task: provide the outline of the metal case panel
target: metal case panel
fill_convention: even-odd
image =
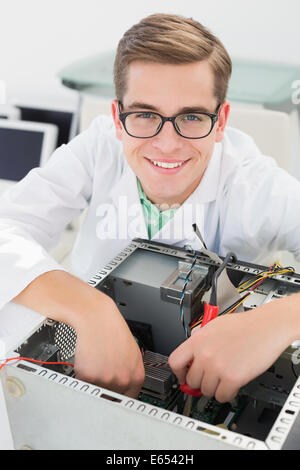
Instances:
[[[238,449],[267,449],[263,442],[225,430],[216,427],[124,396],[34,365],[31,371],[18,367],[23,364],[29,366],[23,361],[18,365],[7,366],[1,375],[3,383],[15,448],[19,449],[25,446],[34,449],[64,450],[91,449],[114,449],[118,450],[143,449],[195,449],[231,450]],[[23,386],[25,390],[22,396],[16,397],[10,394],[5,385],[8,378],[17,379]],[[209,430],[216,434],[208,434]]]

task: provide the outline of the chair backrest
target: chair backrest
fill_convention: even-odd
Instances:
[[[254,138],[255,142],[262,153],[275,158],[279,166],[290,172],[291,160],[291,123],[288,114],[282,112],[274,111],[256,107],[242,107],[233,105],[231,109],[228,124],[230,126],[238,129],[246,133]]]
[[[257,145],[263,154],[270,156],[276,159],[278,165],[288,171],[290,171],[291,157],[291,125],[289,116],[285,113],[261,108],[233,104],[230,113],[228,125],[238,129],[253,137]],[[96,116],[100,114],[105,114],[110,115],[111,111],[111,101],[103,99],[98,99],[87,95],[83,100],[80,121],[80,131],[85,130]]]
[[[92,120],[101,114],[111,115],[111,100],[101,99],[87,95],[83,97],[80,118],[79,130],[81,132],[88,128]]]

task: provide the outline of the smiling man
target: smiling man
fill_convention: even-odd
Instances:
[[[179,65],[148,63],[138,60],[131,63],[128,71],[126,92],[121,101],[113,101],[113,115],[117,131],[117,136],[122,142],[127,161],[140,181],[145,192],[150,200],[157,204],[182,204],[198,186],[209,162],[216,142],[221,142],[230,104],[222,102],[222,107],[214,93],[214,77],[212,69],[208,61],[204,61]],[[171,116],[167,121],[165,116]]]
[[[140,351],[116,305],[111,299],[84,283],[102,266],[124,248],[134,236],[151,238],[183,246],[187,243],[199,250],[197,242],[190,233],[178,235],[178,229],[197,223],[209,249],[221,255],[233,250],[241,260],[254,260],[260,253],[282,249],[291,250],[300,260],[300,184],[277,166],[272,159],[261,155],[251,138],[234,129],[225,129],[231,105],[225,99],[231,71],[231,61],[221,42],[197,21],[173,15],[153,15],[142,20],[125,33],[118,46],[114,69],[116,98],[112,103],[112,118],[101,116],[94,121],[89,129],[56,151],[46,167],[34,170],[2,199],[0,210],[0,239],[2,284],[0,307],[12,300],[51,318],[71,325],[77,332],[75,370],[78,377],[136,398],[144,379],[144,369]],[[187,382],[193,388],[201,387],[204,394],[225,402],[234,397],[240,387],[267,369],[293,340],[300,338],[300,295],[294,295],[245,313],[218,318],[200,330],[194,330],[193,335],[171,354],[169,362],[181,383]],[[64,271],[46,252],[67,223],[87,207],[88,211],[75,246],[73,259],[75,276]],[[115,229],[100,237],[112,224]]]

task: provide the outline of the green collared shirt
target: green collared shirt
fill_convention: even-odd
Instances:
[[[156,233],[160,231],[165,224],[173,217],[175,212],[176,212],[177,208],[172,208],[164,210],[161,209],[150,201],[143,190],[140,182],[137,177],[137,184],[139,195],[140,201],[142,206],[146,224],[147,228],[148,234],[149,239],[152,239]]]

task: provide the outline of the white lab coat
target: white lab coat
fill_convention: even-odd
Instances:
[[[142,208],[139,201],[136,179],[123,154],[121,142],[116,139],[113,120],[106,116],[101,116],[94,120],[90,128],[65,145],[57,149],[45,167],[32,170],[24,179],[4,195],[0,203],[0,309],[12,299],[40,274],[55,269],[63,269],[48,253],[67,224],[88,207],[87,213],[76,241],[73,253],[73,272],[86,281],[128,244],[133,237],[148,238]],[[276,165],[273,159],[261,155],[252,138],[236,130],[228,128],[222,143],[216,143],[212,158],[199,186],[154,239],[180,246],[187,244],[199,250],[200,246],[191,229],[191,224],[196,222],[209,249],[223,256],[228,251],[234,251],[241,260],[253,261],[262,252],[281,250],[291,251],[300,261],[300,183]],[[184,209],[188,204],[197,209],[182,217]],[[124,205],[119,203],[125,199],[129,213],[124,219]],[[184,237],[179,233],[183,223],[188,230]],[[105,239],[101,239],[106,231],[109,236]],[[117,231],[119,238],[113,237]]]

